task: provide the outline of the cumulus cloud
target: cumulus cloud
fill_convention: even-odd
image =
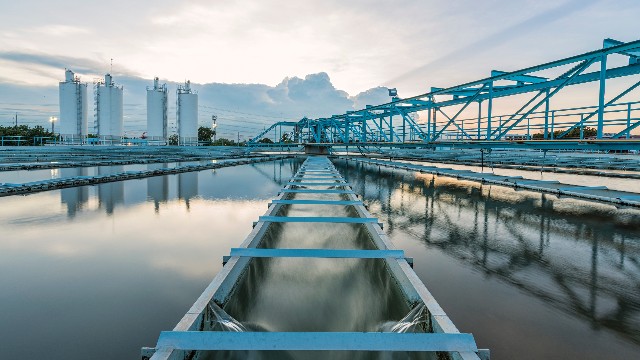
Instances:
[[[388,88],[384,87],[376,87],[365,91],[358,94],[352,98],[354,105],[352,106],[356,109],[361,109],[366,107],[366,105],[376,105],[384,103],[391,101],[390,100],[388,92]]]

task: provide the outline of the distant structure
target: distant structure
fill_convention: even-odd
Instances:
[[[94,94],[96,126],[96,132],[102,144],[110,144],[119,143],[123,135],[123,88],[114,84],[111,74],[106,74],[104,78],[104,82],[100,81],[95,83]]]
[[[87,101],[87,84],[80,83],[80,78],[76,76],[72,70],[65,69],[65,81],[59,83],[59,94],[60,120],[58,129],[64,143],[82,143],[88,134]]]
[[[166,84],[159,85],[159,78],[155,76],[153,88],[147,87],[147,138],[150,144],[154,144],[163,145],[167,143],[168,136],[167,132],[168,126],[168,96]]]
[[[190,81],[186,81],[184,85],[179,85],[177,89],[177,124],[179,140],[179,145],[197,145],[198,104],[198,96],[191,88]]]

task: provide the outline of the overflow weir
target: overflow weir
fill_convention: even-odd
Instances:
[[[413,270],[403,251],[395,248],[378,222],[368,211],[330,161],[323,155],[308,158],[255,224],[253,230],[238,248],[232,248],[224,261],[225,265],[172,331],[161,331],[156,347],[141,349],[142,359],[283,359],[405,359],[489,359],[489,350],[479,350],[472,335],[460,333]]]
[[[455,178],[465,180],[499,185],[557,195],[567,196],[582,199],[615,204],[633,207],[640,207],[640,194],[632,192],[612,190],[604,186],[582,186],[563,183],[553,180],[543,180],[527,179],[520,176],[511,176],[497,175],[492,173],[478,172],[467,170],[458,170],[449,168],[433,166],[428,166],[396,161],[389,161],[378,159],[340,157],[340,159],[353,161],[376,166],[381,166]]]

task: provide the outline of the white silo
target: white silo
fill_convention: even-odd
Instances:
[[[166,84],[160,86],[158,77],[154,77],[154,87],[152,88],[147,87],[147,139],[152,142],[162,144],[167,142],[167,136],[168,118],[167,114],[168,96]]]
[[[81,83],[79,78],[74,75],[73,71],[67,69],[65,72],[65,81],[59,83],[59,99],[60,115],[58,127],[59,133],[65,142],[82,142],[88,133],[87,104],[87,83]]]
[[[101,141],[106,144],[119,143],[123,135],[123,88],[114,84],[113,80],[110,74],[106,74],[103,82],[97,82],[95,90],[95,101],[96,117],[97,133]]]
[[[186,81],[184,86],[179,85],[177,91],[177,126],[180,145],[197,145],[198,104],[198,96],[191,88],[190,81]]]

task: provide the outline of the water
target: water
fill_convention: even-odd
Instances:
[[[172,329],[221,268],[222,256],[241,243],[251,230],[251,223],[266,211],[267,205],[301,163],[297,159],[280,162],[251,165],[0,198],[0,346],[3,358],[94,359],[138,358],[140,346],[154,346],[160,331]],[[579,358],[584,359],[635,359],[640,351],[640,211],[451,179],[337,161],[337,165],[398,247],[414,258],[415,270],[461,332],[472,332],[481,348],[491,348],[493,359]],[[262,259],[254,263],[252,275],[242,284],[244,293],[254,288],[259,292],[226,305],[220,320],[249,330],[388,331],[412,331],[410,323],[420,324],[419,308],[412,312],[388,282],[380,260],[322,259],[312,264],[298,259]],[[367,248],[369,244],[359,224],[332,225],[288,223],[275,225],[264,245],[279,247]],[[295,205],[285,209],[289,216],[311,216],[315,210],[337,216],[354,216],[347,207]],[[313,199],[315,194],[295,194],[297,199]],[[326,353],[310,353],[309,357],[328,358]],[[311,299],[307,307],[298,304],[300,299]],[[300,270],[308,268],[318,270],[304,275]],[[350,281],[338,282],[346,273]],[[276,358],[297,355],[279,353]],[[287,281],[297,284],[293,292]],[[361,353],[346,357],[372,356]]]
[[[389,332],[424,331],[424,305],[411,310],[400,289],[389,273],[383,259],[267,258],[257,258],[252,260],[237,288],[225,305],[223,310],[231,317],[249,328],[274,332],[366,332],[385,331]],[[304,223],[272,223],[258,247],[267,248],[375,249],[366,227],[360,224]],[[207,353],[205,358],[216,359],[283,359],[432,359],[434,354],[337,351],[328,352],[298,351],[276,352],[242,352],[221,351]],[[282,216],[323,216],[354,217],[358,214],[352,206],[319,206],[294,204],[284,206],[278,213]],[[291,193],[287,199],[303,200],[316,199],[346,200],[346,196],[337,194],[323,194]],[[313,189],[328,189],[332,186],[314,186]]]
[[[417,161],[399,161],[406,163],[428,166],[434,166],[442,168],[449,168],[459,170],[468,170],[478,172],[489,172],[497,175],[506,176],[521,176],[526,179],[550,181],[558,181],[567,184],[583,186],[606,186],[612,190],[635,192],[640,193],[640,182],[636,179],[608,177],[604,176],[582,175],[578,176],[571,174],[546,171],[534,171],[513,169],[497,168],[491,167],[489,163],[483,167],[479,166],[452,164],[447,164]],[[606,170],[606,172],[612,172],[634,174],[638,172],[626,171],[620,171]]]
[[[385,231],[396,245],[414,259],[414,269],[461,332],[472,332],[480,348],[490,348],[494,359],[578,358],[583,359],[637,359],[640,349],[640,211],[543,194],[440,177],[338,161],[336,165],[369,207],[370,211],[385,224]]]
[[[268,201],[273,198],[295,169],[296,161],[284,161],[189,173],[38,193],[27,196],[0,197],[0,310],[0,357],[10,359],[114,359],[139,358],[140,347],[155,345],[160,331],[172,329],[222,266],[222,255],[229,255],[229,249],[241,243],[251,230],[251,224],[266,210]]]
[[[82,176],[91,176],[113,174],[128,171],[144,171],[165,168],[173,168],[177,166],[196,165],[206,165],[204,164],[219,162],[215,160],[208,161],[171,162],[165,163],[137,164],[103,166],[68,168],[60,168],[32,170],[0,171],[0,183],[23,183],[30,182],[53,179],[58,179]]]

